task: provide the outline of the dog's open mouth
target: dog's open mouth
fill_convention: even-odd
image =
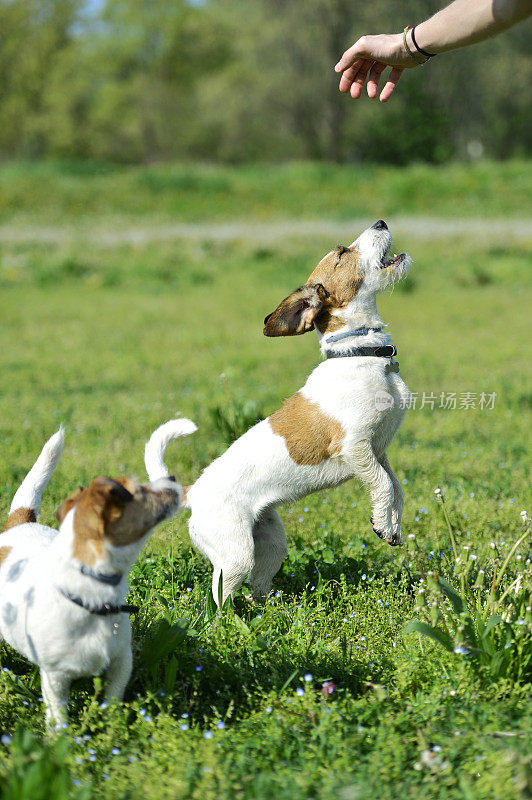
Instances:
[[[387,254],[385,253],[382,258],[380,264],[380,268],[383,269],[397,264],[405,257],[406,253],[394,254],[392,258],[387,259],[386,256]]]

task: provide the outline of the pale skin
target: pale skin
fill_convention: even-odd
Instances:
[[[456,0],[428,19],[415,26],[415,39],[421,49],[435,55],[476,43],[500,33],[532,14],[532,0]],[[362,95],[364,84],[367,83],[367,93],[370,99],[377,98],[380,78],[388,65],[392,67],[378,100],[385,102],[391,97],[404,70],[419,66],[426,58],[415,49],[410,29],[406,35],[407,46],[418,59],[412,58],[404,45],[403,33],[368,35],[362,36],[345,52],[335,67],[336,73],[342,73],[339,86],[341,92],[350,94],[353,99],[358,99]]]

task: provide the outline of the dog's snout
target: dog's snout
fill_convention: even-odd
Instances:
[[[380,219],[371,226],[372,228],[377,230],[388,229],[388,227],[385,221],[381,219]]]

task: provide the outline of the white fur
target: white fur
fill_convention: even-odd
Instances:
[[[28,508],[36,512],[39,508],[42,494],[58,464],[61,456],[64,444],[64,430],[62,425],[57,432],[47,441],[35,463],[14,495],[10,508],[10,513],[19,508]]]
[[[74,507],[66,514],[58,531],[36,523],[26,523],[9,529],[0,535],[0,547],[10,547],[11,551],[0,567],[0,634],[7,642],[39,667],[48,729],[61,727],[66,720],[66,708],[71,680],[79,677],[95,675],[107,669],[106,698],[122,698],[131,672],[131,624],[127,612],[98,617],[63,596],[64,591],[81,598],[88,606],[101,607],[105,602],[117,607],[124,603],[128,590],[128,573],[152,530],[133,543],[118,548],[106,543],[103,557],[91,569],[107,574],[122,573],[122,578],[117,586],[108,585],[80,572],[80,563],[73,555],[73,536]],[[59,431],[46,446],[15,496],[21,498],[24,506],[29,505],[28,498],[33,498],[31,507],[37,511],[36,501],[58,462],[63,442],[63,432]],[[164,476],[143,486],[155,493],[162,492],[167,498],[169,489],[175,499],[166,502],[167,517],[178,511],[182,489],[176,482]],[[159,466],[164,473],[164,444],[158,447]]]
[[[155,480],[161,477],[169,477],[169,473],[164,463],[164,455],[167,447],[170,442],[179,437],[189,435],[197,430],[197,426],[190,420],[185,418],[181,418],[168,421],[156,429],[151,436],[145,447],[145,462],[146,470],[150,480]]]
[[[388,373],[389,358],[378,357],[353,357],[328,359],[313,370],[300,392],[324,412],[342,425],[346,433],[340,454],[313,466],[299,465],[292,460],[283,437],[274,433],[268,419],[259,422],[231,445],[223,455],[208,466],[188,492],[186,503],[192,510],[189,526],[192,541],[213,563],[213,595],[217,601],[220,570],[223,574],[223,599],[233,593],[248,576],[255,594],[265,595],[287,552],[287,544],[282,523],[275,509],[281,503],[291,502],[319,489],[336,486],[354,477],[363,481],[370,491],[373,508],[373,525],[391,544],[400,544],[403,493],[387,459],[386,450],[403,419],[409,391],[397,373]],[[405,255],[390,269],[380,269],[380,262],[392,242],[389,231],[369,228],[353,244],[359,251],[363,283],[354,300],[340,312],[345,323],[339,333],[365,327],[383,327],[376,307],[376,294],[407,273],[411,258]],[[391,341],[385,332],[373,332],[327,345],[328,336],[318,333],[322,351],[330,349],[340,352],[354,346],[381,346]],[[394,400],[394,407],[383,410],[376,407],[375,394],[386,391]]]

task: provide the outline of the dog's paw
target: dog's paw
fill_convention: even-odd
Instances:
[[[392,546],[399,546],[403,544],[403,540],[402,536],[401,531],[395,531],[391,534],[384,531],[375,527],[373,516],[369,518],[374,532],[378,538],[385,541]]]
[[[387,543],[391,546],[402,546],[403,542],[403,538],[401,532],[402,531],[398,531],[393,533],[392,537],[387,537],[386,539]]]
[[[383,540],[386,540],[386,537],[385,532],[376,528],[374,522],[373,517],[370,517],[370,523],[372,524],[373,530],[377,537]]]

